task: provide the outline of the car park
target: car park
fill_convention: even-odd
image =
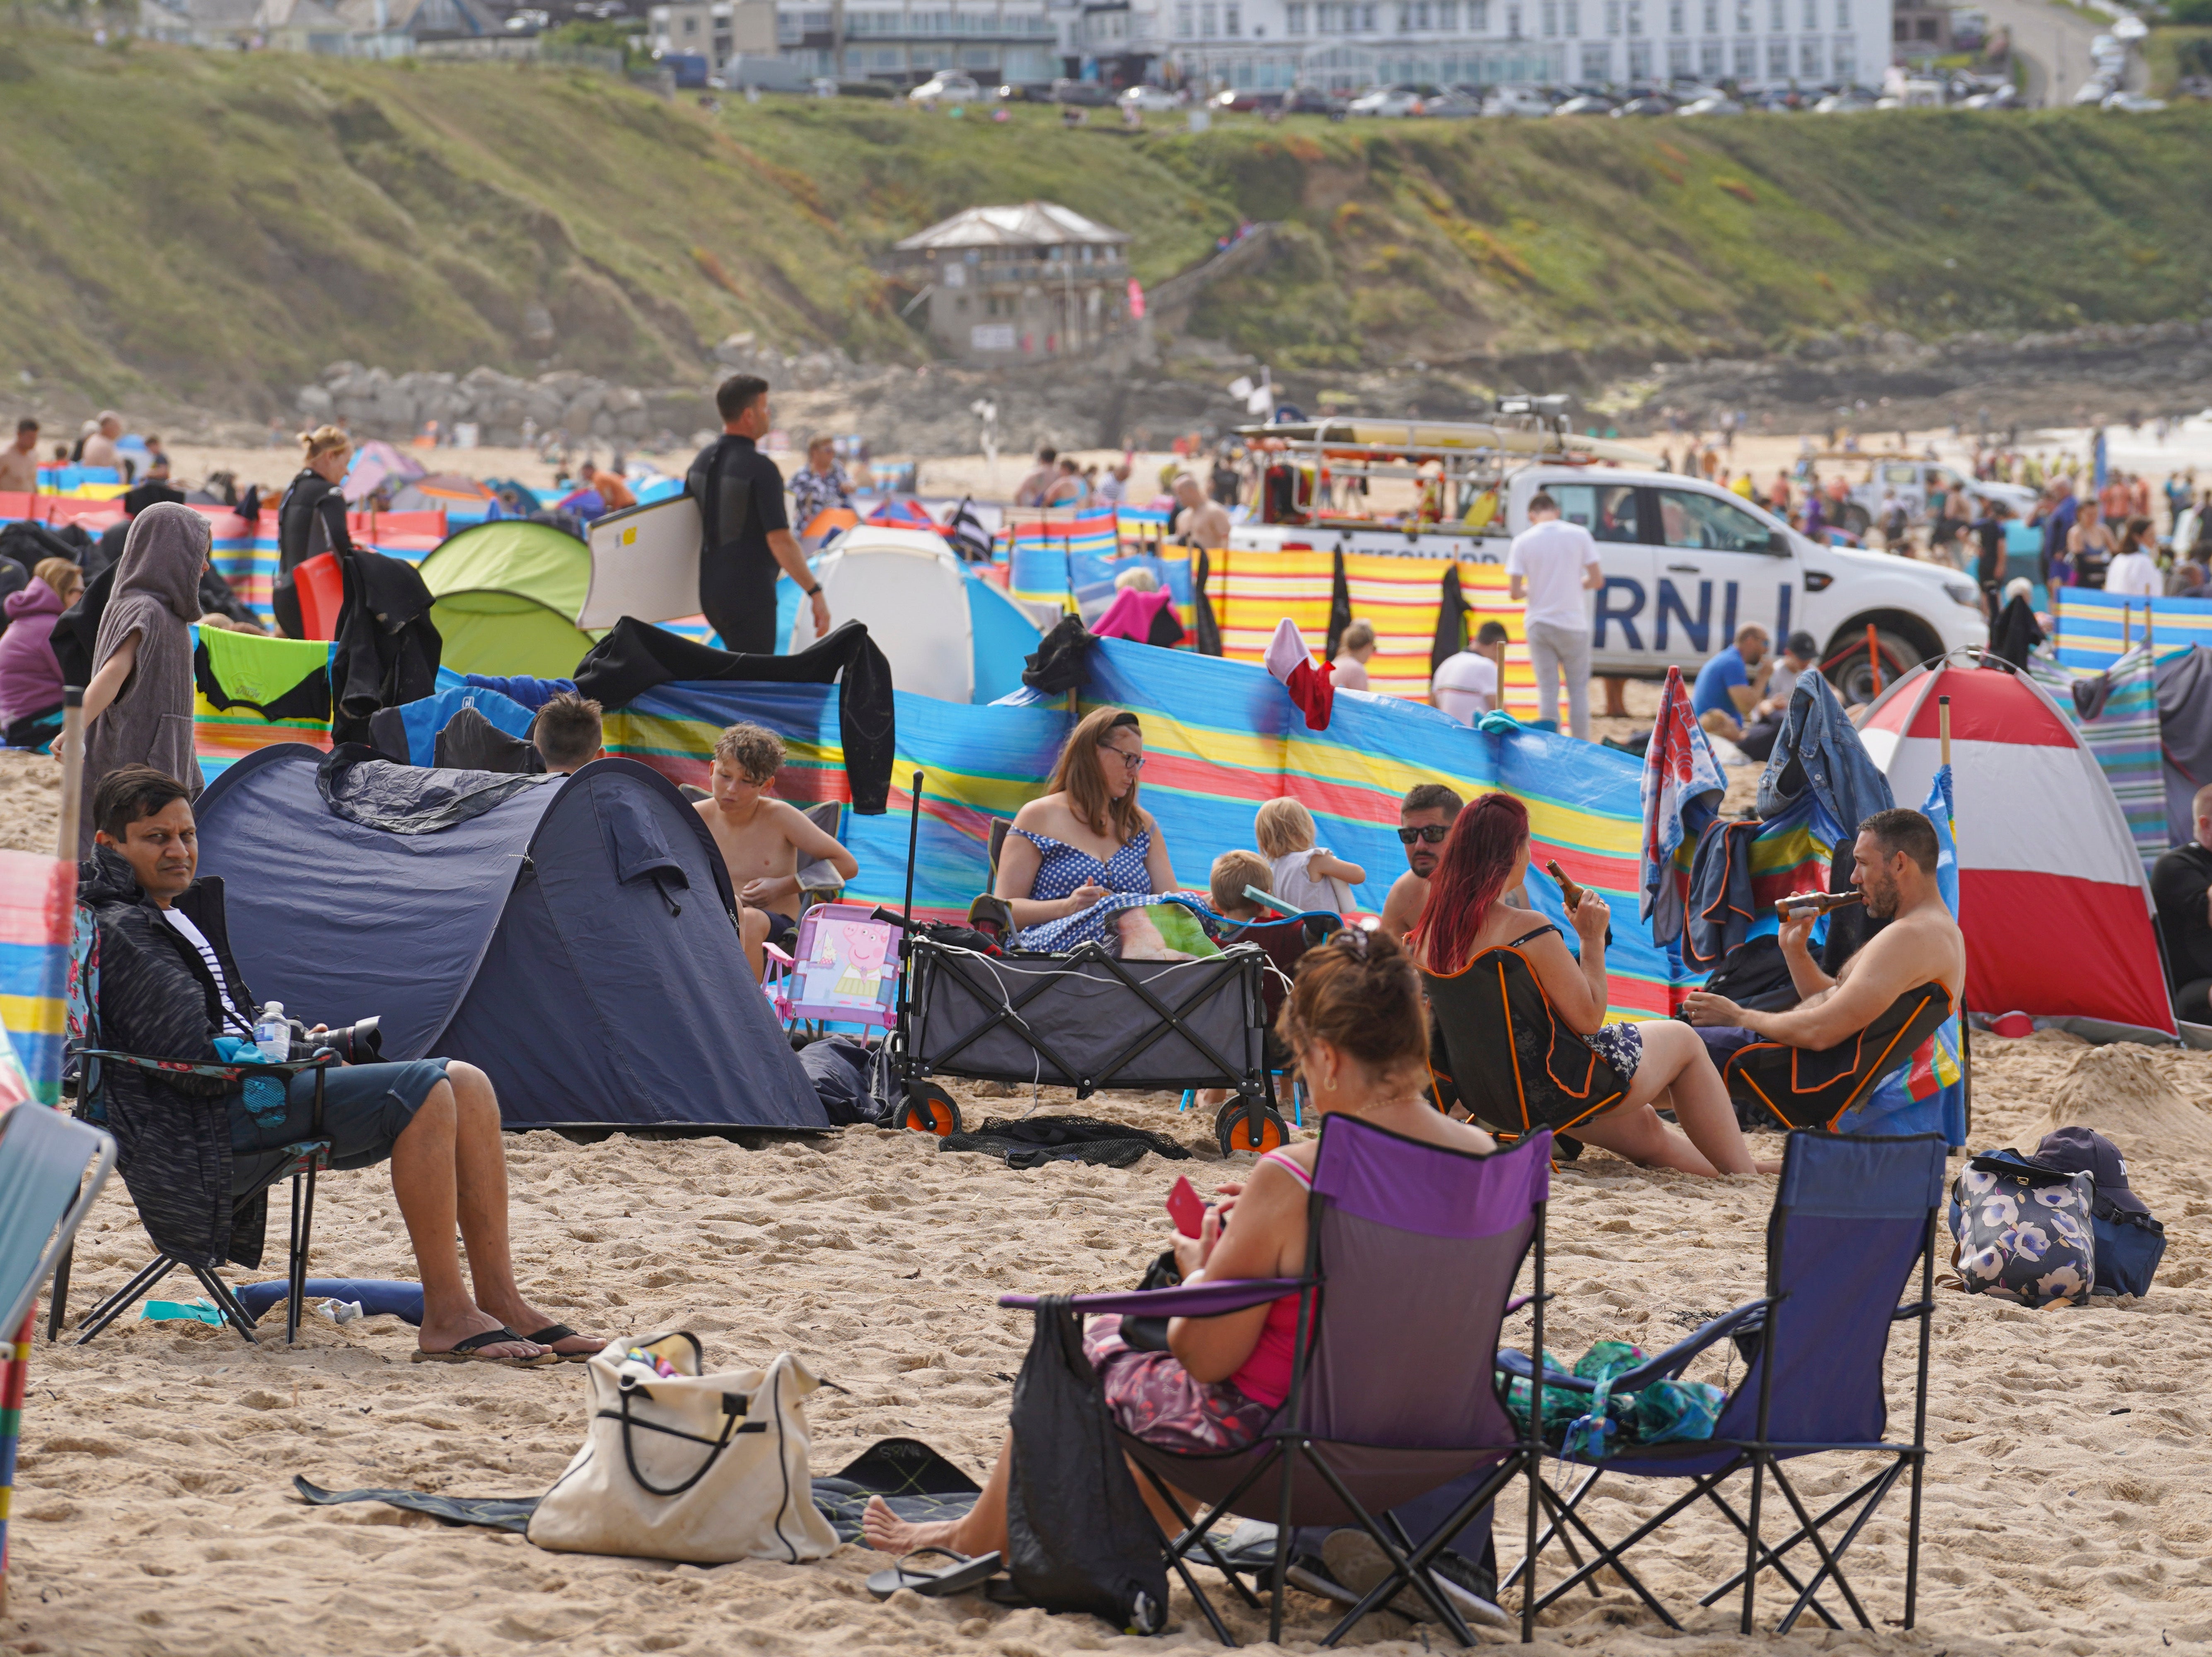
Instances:
[[[1744,106],[1722,94],[1712,94],[1684,105],[1674,112],[1680,117],[1734,116],[1744,113]]]
[[[1534,88],[1516,86],[1500,86],[1490,93],[1484,100],[1483,114],[1492,117],[1549,117],[1554,109],[1553,100]]]
[[[1614,118],[1628,118],[1666,116],[1674,113],[1676,106],[1671,100],[1661,94],[1648,94],[1624,102],[1610,112]]]
[[[1556,117],[1600,116],[1613,114],[1617,106],[1613,100],[1601,95],[1582,94],[1569,99],[1554,107],[1552,112]]]
[[[1050,100],[1057,104],[1093,107],[1105,107],[1114,103],[1114,94],[1111,89],[1097,82],[1060,77],[1052,82]]]
[[[1854,88],[1831,94],[1820,99],[1813,106],[1813,112],[1825,114],[1860,112],[1875,107],[1876,100],[1874,95],[1862,89]]]
[[[1388,118],[1405,118],[1419,113],[1423,101],[1423,88],[1410,84],[1401,84],[1385,88],[1376,88],[1352,100],[1347,106],[1347,112],[1353,115]]]
[[[1419,113],[1426,118],[1477,118],[1485,114],[1484,100],[1462,89],[1451,88],[1423,100]]]
[[[2143,94],[2123,90],[2114,92],[2104,100],[2100,107],[2110,112],[2132,113],[2148,113],[2164,110],[2166,106],[2166,100]]]
[[[1285,114],[1318,114],[1340,121],[1346,114],[1344,101],[1317,88],[1302,87],[1291,90],[1285,94],[1279,107]]]

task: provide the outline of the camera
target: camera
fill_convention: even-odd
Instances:
[[[309,1054],[325,1050],[332,1051],[342,1063],[349,1065],[379,1062],[381,1059],[380,1017],[372,1017],[344,1027],[335,1027],[313,1035],[298,1020],[292,1020],[294,1053]]]

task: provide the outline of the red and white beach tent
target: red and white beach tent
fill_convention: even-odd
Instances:
[[[1940,762],[1939,698],[1948,696],[1962,928],[1968,947],[1967,1005],[1976,1012],[2085,1019],[2173,1037],[2177,1033],[2141,859],[2109,783],[2069,719],[2039,684],[2002,666],[1969,666],[1947,661],[1915,667],[1878,698],[1861,725],[1861,738],[1902,805],[1924,801]]]

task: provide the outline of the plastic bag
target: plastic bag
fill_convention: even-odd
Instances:
[[[1066,1296],[1047,1296],[1037,1302],[1033,1340],[1014,1386],[1010,1417],[1012,1448],[1007,1502],[1008,1568],[1015,1585],[1030,1603],[1048,1611],[1089,1611],[1127,1634],[1153,1635],[1165,1625],[1168,1602],[1166,1569],[1159,1538],[1129,1471],[1095,1373],[1083,1350],[1080,1322]]]

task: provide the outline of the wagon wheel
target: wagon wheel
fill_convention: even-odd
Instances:
[[[1291,1135],[1287,1125],[1278,1111],[1256,1101],[1232,1100],[1217,1114],[1215,1126],[1218,1147],[1225,1155],[1238,1151],[1265,1152],[1289,1144]]]
[[[962,1120],[957,1104],[943,1088],[933,1083],[910,1083],[907,1098],[899,1113],[897,1125],[900,1128],[926,1132],[942,1138],[962,1131]]]

